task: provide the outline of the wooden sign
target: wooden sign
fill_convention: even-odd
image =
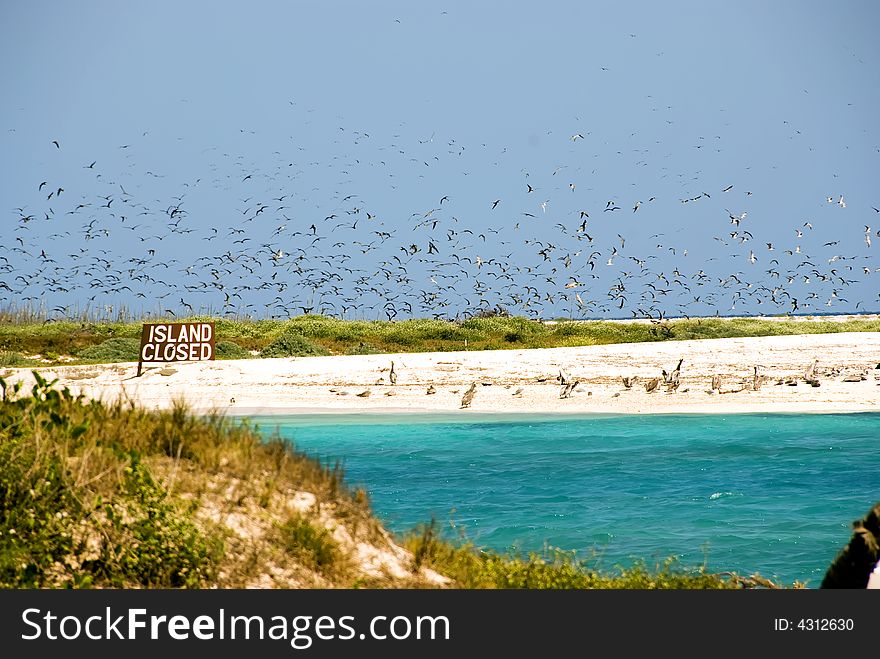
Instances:
[[[211,360],[215,360],[215,338],[213,321],[204,323],[144,323],[142,330],[137,377],[141,375],[143,363]]]

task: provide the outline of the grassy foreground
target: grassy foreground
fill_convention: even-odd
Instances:
[[[777,587],[763,578],[711,574],[700,568],[683,568],[671,562],[652,568],[643,565],[602,574],[563,551],[525,556],[503,555],[440,539],[432,523],[402,539],[394,540],[373,515],[365,492],[347,487],[340,468],[323,465],[277,438],[264,438],[255,428],[218,416],[194,417],[181,404],[169,411],[146,411],[123,401],[108,404],[76,398],[35,374],[36,384],[29,393],[0,382],[0,588],[58,587],[288,587],[635,588],[718,588]]]
[[[880,332],[880,320],[860,319],[843,321],[823,320],[747,318],[693,318],[656,323],[601,321],[563,321],[553,324],[517,317],[474,318],[461,322],[436,320],[378,321],[348,321],[322,316],[306,315],[287,320],[265,320],[255,321],[200,317],[174,320],[192,322],[213,320],[216,324],[217,358],[274,357],[468,350],[543,348],[654,341],[847,332]],[[137,361],[141,323],[97,323],[68,321],[34,322],[0,316],[0,367],[44,366],[48,363],[88,363]]]

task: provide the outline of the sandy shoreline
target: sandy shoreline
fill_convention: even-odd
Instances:
[[[231,414],[409,412],[500,413],[599,413],[622,414],[663,413],[832,412],[880,411],[880,332],[674,341],[547,349],[261,359],[181,363],[147,367],[143,376],[135,379],[136,363],[42,368],[42,375],[90,398],[113,400],[123,395],[148,408],[166,408],[182,397],[197,411],[218,410]],[[673,370],[683,357],[679,389],[668,393],[662,383],[653,393],[646,392],[645,383]],[[560,399],[561,388],[556,378],[561,367],[580,383],[568,399]],[[6,369],[0,373],[8,381],[19,379],[31,384],[30,369]],[[802,377],[815,358],[819,387],[811,387]],[[477,383],[471,407],[460,410],[462,396],[471,383]],[[395,386],[389,384],[388,371],[393,360],[398,378]],[[720,376],[721,390],[710,393],[713,375]],[[754,390],[753,366],[759,365],[760,387]],[[630,390],[624,387],[622,377],[637,377]],[[863,376],[858,382],[844,382],[845,376]]]

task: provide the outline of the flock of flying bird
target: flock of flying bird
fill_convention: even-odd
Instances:
[[[399,187],[447,184],[447,175],[430,172],[445,160],[447,169],[458,166],[467,147],[452,140],[434,142],[434,135],[408,147],[398,135],[379,159],[366,162],[355,156],[297,163],[279,149],[259,164],[247,164],[244,157],[206,150],[212,158],[201,176],[170,185],[167,174],[139,170],[132,144],[120,145],[111,167],[102,167],[100,155],[81,159],[74,177],[67,164],[34,183],[29,203],[14,209],[15,222],[6,223],[0,243],[0,308],[23,306],[42,309],[51,319],[88,313],[109,316],[124,309],[163,316],[202,314],[282,318],[311,313],[352,319],[461,318],[476,314],[521,314],[536,318],[651,318],[697,315],[753,315],[821,313],[879,307],[878,299],[848,299],[847,290],[869,277],[880,282],[880,270],[871,248],[880,220],[878,208],[848,209],[843,194],[816,196],[826,218],[792,220],[787,244],[761,239],[759,229],[769,222],[751,209],[753,193],[728,183],[671,199],[658,193],[641,199],[599,198],[573,165],[535,173],[524,170],[481,201],[468,180],[467,190],[449,189],[408,214],[393,206]],[[697,212],[712,237],[703,240],[671,225],[669,216]],[[308,183],[308,171],[332,167],[344,178],[330,194]],[[220,221],[208,220],[211,198],[233,196],[235,207]],[[372,138],[367,133],[338,131],[352,149]],[[865,230],[855,235],[852,216],[828,219],[830,211],[857,215]],[[577,132],[567,140],[584,149],[589,137]],[[63,143],[52,140],[47,157],[63,153]],[[821,221],[834,239],[816,239]],[[385,197],[376,191],[375,181],[386,181]]]

